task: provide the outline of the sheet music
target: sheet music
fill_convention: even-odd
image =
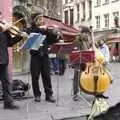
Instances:
[[[24,41],[26,42],[21,46],[21,49],[29,49],[38,50],[41,45],[43,45],[44,39],[45,41],[46,36],[39,33],[31,33],[28,39],[29,40]]]
[[[42,35],[38,35],[40,36],[36,39],[36,42],[34,42],[31,48],[31,49],[36,50],[37,50],[41,47],[39,46],[43,46],[43,43],[46,37],[47,36],[40,34]]]

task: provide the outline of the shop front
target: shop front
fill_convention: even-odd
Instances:
[[[111,57],[111,61],[119,62],[120,60],[120,33],[113,33],[115,34],[110,34],[107,39],[108,40],[108,44],[110,49]]]

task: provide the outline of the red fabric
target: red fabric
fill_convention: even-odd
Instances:
[[[56,53],[69,54],[73,51],[75,46],[74,43],[70,42],[72,43],[68,42],[70,43],[57,43],[53,44],[50,50],[51,53]]]
[[[77,63],[83,63],[86,62],[84,63],[89,62],[94,62],[95,58],[95,52],[93,51],[73,51],[70,55],[70,61],[72,64]]]
[[[108,39],[108,42],[113,43],[120,42],[120,34],[118,33],[114,34],[110,34],[107,39]]]
[[[80,31],[68,25],[63,23],[59,20],[54,19],[46,16],[43,17],[44,24],[48,27],[51,27],[49,26],[54,27],[60,29],[63,35],[63,40],[64,38],[65,42],[72,42],[76,37],[76,36]]]
[[[115,56],[119,56],[119,51],[115,48],[114,47],[113,54]]]

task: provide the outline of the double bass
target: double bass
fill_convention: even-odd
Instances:
[[[94,62],[90,62],[86,63],[86,69],[83,71],[82,72],[80,78],[80,87],[85,93],[94,95],[97,96],[95,95],[100,95],[104,93],[106,91],[107,91],[110,85],[111,77],[107,72],[105,67],[104,66],[105,59],[103,55],[99,49],[95,46],[95,42],[93,32],[91,29],[92,48],[92,49],[95,53],[95,55]]]

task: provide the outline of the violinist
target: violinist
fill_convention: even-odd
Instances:
[[[26,32],[29,34],[34,33],[38,33],[46,36],[45,40],[43,42],[43,46],[39,46],[39,49],[37,50],[31,49],[30,52],[31,59],[30,64],[30,68],[32,80],[32,84],[34,99],[35,102],[40,102],[41,100],[41,93],[39,85],[39,77],[41,73],[41,75],[43,84],[45,95],[45,100],[48,102],[54,103],[56,101],[54,97],[53,98],[53,93],[51,80],[50,73],[50,65],[48,55],[48,47],[55,43],[59,41],[58,31],[57,31],[51,27],[47,28],[45,25],[41,25],[41,21],[38,20],[40,19],[36,19],[34,18],[38,18],[39,14],[33,14],[31,17],[31,24],[30,28],[27,28]]]
[[[16,106],[13,101],[12,97],[10,93],[9,84],[10,86],[9,79],[8,70],[9,58],[8,51],[8,47],[11,47],[16,43],[18,42],[23,38],[18,34],[16,37],[12,38],[8,29],[8,24],[5,24],[2,19],[2,15],[0,11],[0,24],[1,22],[0,27],[0,79],[2,84],[3,96],[3,100],[4,100],[3,104],[4,104],[3,108],[6,109],[18,109],[19,107],[20,106]]]

